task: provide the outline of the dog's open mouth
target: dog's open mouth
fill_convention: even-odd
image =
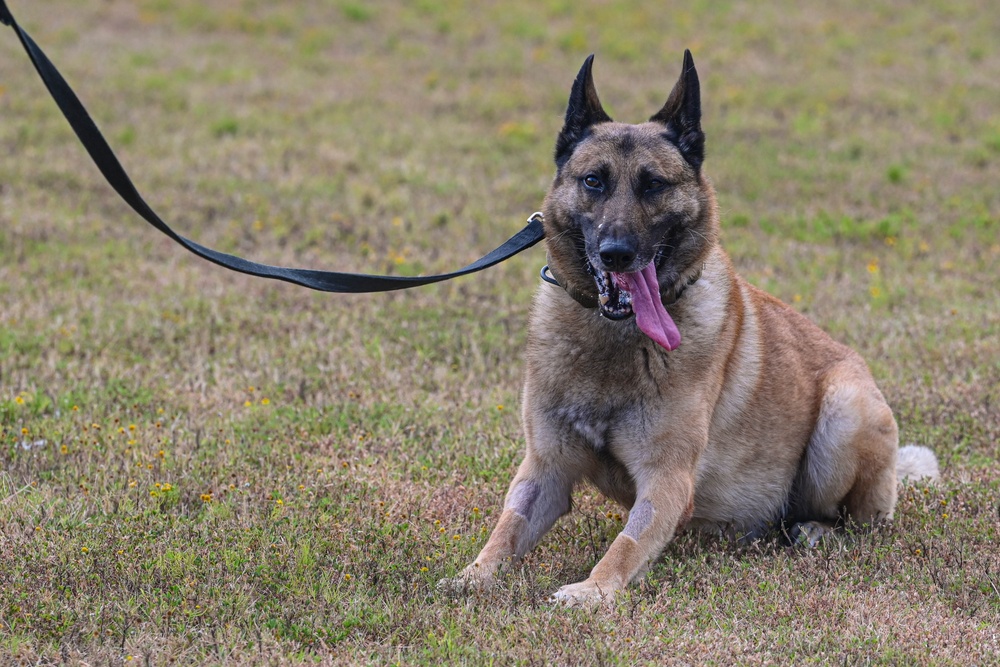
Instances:
[[[637,326],[656,343],[669,351],[676,349],[680,343],[680,334],[678,328],[663,306],[656,270],[655,260],[646,265],[642,270],[628,273],[604,272],[597,269],[587,262],[588,272],[593,276],[597,289],[600,314],[609,320],[623,320],[635,314]]]
[[[591,263],[587,262],[587,269],[595,281],[598,293],[599,308],[601,315],[608,319],[615,320],[621,320],[630,317],[634,314],[631,294],[627,289],[623,289],[620,284],[622,274],[600,271],[594,268]]]

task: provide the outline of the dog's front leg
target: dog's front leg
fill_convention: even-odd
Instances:
[[[689,520],[694,508],[694,482],[692,469],[669,468],[664,470],[652,470],[637,478],[637,499],[629,514],[628,521],[605,555],[592,570],[590,576],[585,581],[561,587],[553,597],[569,605],[591,605],[613,596],[614,592],[624,588],[647,568],[650,562],[656,559],[678,529]]]
[[[559,517],[568,512],[573,485],[580,478],[562,466],[554,465],[537,455],[529,445],[529,450],[508,490],[503,510],[496,527],[475,561],[464,569],[457,578],[441,580],[439,589],[455,593],[473,589],[482,589],[492,585],[498,572],[512,560],[519,559],[534,547]]]

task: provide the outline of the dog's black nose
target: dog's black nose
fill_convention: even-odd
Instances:
[[[601,242],[599,250],[599,254],[604,270],[615,272],[620,272],[630,266],[635,259],[636,253],[631,245],[618,240],[609,240]]]

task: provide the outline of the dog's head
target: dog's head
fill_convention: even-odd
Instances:
[[[699,270],[706,254],[719,235],[712,188],[700,171],[704,157],[699,81],[690,52],[686,51],[681,75],[663,107],[645,123],[634,125],[614,122],[602,108],[592,77],[592,56],[585,61],[573,85],[563,128],[556,142],[555,158],[557,173],[545,203],[545,226],[551,266],[564,284],[580,301],[592,300],[608,319],[623,319],[637,313],[644,332],[642,318],[648,307],[637,300],[653,298],[659,311],[663,311],[660,298],[678,289],[683,281]]]

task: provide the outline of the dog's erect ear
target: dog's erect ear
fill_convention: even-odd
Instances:
[[[565,163],[574,148],[584,137],[588,128],[595,124],[612,120],[603,109],[597,94],[592,75],[593,53],[585,61],[574,82],[569,99],[564,126],[557,139],[555,153],[556,164],[560,167]]]
[[[679,78],[662,109],[650,118],[650,122],[657,122],[665,125],[671,138],[687,161],[698,171],[704,159],[704,143],[705,137],[700,125],[701,113],[699,80],[690,51],[685,49],[682,71]]]

